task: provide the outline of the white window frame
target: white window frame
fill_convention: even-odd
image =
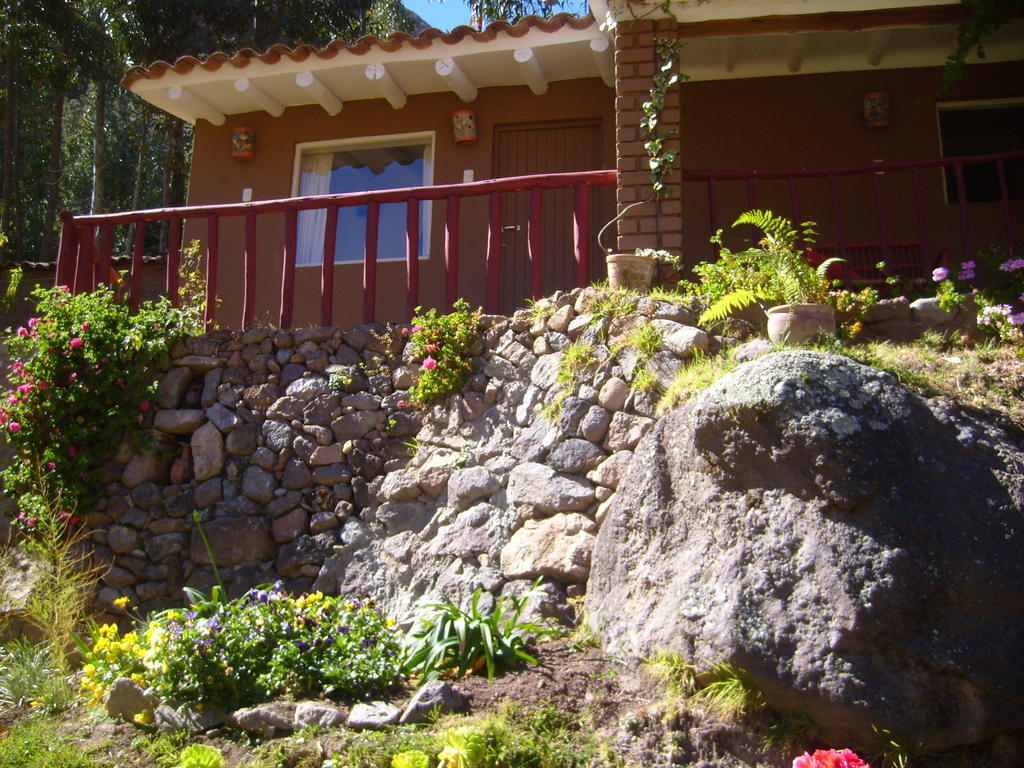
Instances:
[[[423,131],[409,133],[304,142],[297,143],[295,147],[291,195],[298,198],[301,178],[302,158],[304,154],[317,154],[321,152],[335,151],[354,148],[369,149],[384,148],[414,144],[421,144],[425,146],[424,161],[424,186],[433,186],[435,131]],[[419,258],[423,262],[430,258],[432,210],[432,201],[422,200],[420,204],[420,236],[424,245]],[[361,266],[365,260],[361,254],[358,259],[343,261],[335,261],[335,268],[351,265]],[[322,269],[322,257],[318,263],[297,265],[296,269]],[[397,262],[407,260],[404,255],[400,257],[378,257],[377,262]]]

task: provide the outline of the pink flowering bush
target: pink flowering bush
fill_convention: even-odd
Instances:
[[[137,433],[142,403],[148,403],[155,389],[154,366],[167,355],[171,345],[184,336],[201,330],[194,310],[173,308],[166,299],[146,303],[135,313],[107,287],[73,296],[63,287],[36,290],[37,314],[22,327],[7,331],[6,345],[12,361],[8,377],[11,387],[0,399],[0,428],[17,451],[11,465],[1,474],[6,491],[17,500],[21,513],[15,524],[25,530],[35,530],[40,520],[47,520],[38,475],[43,472],[46,483],[59,491],[70,507],[88,512],[102,484],[102,464],[110,458],[122,438]]]
[[[980,285],[976,284],[978,261],[963,261],[955,271],[941,265],[932,271],[932,280],[937,283],[936,295],[942,308],[949,311],[955,310],[964,305],[970,296],[980,308],[977,320],[978,326],[1003,342],[1024,342],[1024,258],[1013,258],[1006,250],[993,249],[978,253],[978,258],[988,266]]]
[[[827,750],[816,750],[813,755],[806,752],[793,760],[793,768],[870,768],[870,766],[855,753],[848,749],[837,750],[831,749]]]
[[[478,340],[481,310],[472,311],[465,300],[460,299],[454,303],[452,313],[440,315],[432,309],[424,313],[417,307],[412,326],[407,333],[416,359],[420,361],[420,376],[410,391],[410,402],[417,405],[426,405],[459,391],[472,371],[470,359],[472,347]]]

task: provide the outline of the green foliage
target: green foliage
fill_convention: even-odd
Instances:
[[[724,350],[715,355],[697,354],[681,368],[659,402],[657,410],[661,414],[683,405],[699,392],[705,389],[740,364],[731,357],[731,350]]]
[[[62,671],[50,645],[45,643],[36,645],[23,638],[19,638],[0,650],[0,707],[18,708],[28,706],[36,707],[45,712],[58,712],[69,708],[75,701],[75,694]]]
[[[675,270],[682,269],[682,264],[681,257],[677,254],[665,250],[657,249],[645,249],[636,249],[635,255],[641,257],[652,259],[657,262],[665,265]]]
[[[645,669],[647,673],[664,684],[668,695],[674,699],[683,699],[692,695],[697,687],[697,675],[695,667],[687,662],[676,652],[661,650],[645,661]]]
[[[0,312],[5,313],[9,312],[13,307],[16,300],[17,292],[23,277],[23,270],[19,267],[14,267],[8,271],[7,283],[0,300]],[[5,239],[0,232],[0,249],[4,245]]]
[[[322,768],[393,768],[393,759],[396,754],[401,754],[415,751],[430,755],[436,755],[443,747],[443,737],[441,731],[430,727],[401,727],[385,729],[380,731],[343,731],[343,746],[323,763]]]
[[[561,358],[555,380],[562,385],[572,385],[577,381],[580,375],[597,364],[594,345],[581,339],[577,339],[566,347]]]
[[[220,750],[211,746],[199,744],[194,744],[184,749],[181,753],[178,768],[223,768],[223,756]]]
[[[711,679],[694,692],[693,699],[707,704],[723,714],[729,716],[738,717],[762,709],[766,703],[763,695],[743,668],[733,663],[722,661],[713,664],[708,672],[698,678],[706,677]]]
[[[789,220],[768,211],[752,210],[740,215],[732,226],[751,224],[761,229],[763,235],[757,246],[737,253],[721,246],[719,259],[714,263],[703,262],[693,267],[700,280],[700,290],[711,303],[699,320],[701,324],[719,322],[729,315],[758,301],[765,301],[778,304],[807,303],[827,303],[830,297],[830,284],[827,278],[827,269],[839,259],[828,259],[816,268],[811,267],[797,247],[797,237],[811,243],[815,234],[811,222],[804,223],[798,231]],[[722,245],[720,231],[712,238],[712,242]]]
[[[650,181],[655,198],[667,197],[670,190],[664,181],[672,171],[678,157],[678,150],[667,148],[667,142],[679,132],[677,127],[664,128],[660,122],[669,90],[687,77],[678,72],[678,62],[681,45],[679,40],[657,38],[655,42],[656,52],[656,67],[648,100],[642,104],[643,115],[639,125],[647,136],[644,147],[649,159]]]
[[[420,750],[408,750],[408,751],[397,753],[393,756],[391,764],[392,768],[430,768],[430,758],[426,753]]]
[[[8,733],[0,741],[0,766],[7,768],[105,768],[110,764],[97,762],[87,754],[69,737],[60,734],[57,721],[44,718],[29,718],[15,722]]]
[[[440,768],[482,768],[486,753],[487,746],[485,733],[481,730],[472,726],[467,725],[449,729],[444,734],[444,747],[438,756]]]
[[[296,695],[318,693],[347,700],[386,693],[396,683],[399,670],[399,644],[391,627],[377,612],[372,603],[314,593],[293,598],[276,586],[253,589],[241,598],[226,604],[212,604],[212,615],[202,616],[198,610],[168,610],[151,619],[140,636],[131,632],[120,638],[114,625],[103,626],[86,661],[83,684],[98,700],[115,677],[139,675],[149,687],[164,697],[228,708],[256,703],[281,694]]]
[[[531,708],[510,708],[487,718],[478,725],[486,740],[486,752],[481,768],[506,768],[512,766],[527,768],[581,768],[592,765],[600,753],[600,743],[592,728],[583,727],[578,717],[554,704]]]
[[[778,748],[785,749],[797,748],[814,740],[817,730],[815,726],[808,716],[801,712],[789,712],[778,714],[773,714],[769,723],[768,743]]]
[[[16,451],[15,458],[2,475],[6,490],[16,498],[21,512],[16,523],[22,530],[33,532],[44,519],[46,501],[39,492],[37,474],[41,471],[47,482],[83,509],[89,509],[102,485],[102,468],[124,435],[134,432],[143,413],[150,409],[155,386],[152,367],[166,357],[173,342],[201,328],[191,310],[172,308],[166,299],[144,303],[136,313],[104,286],[93,292],[73,296],[63,287],[35,290],[38,315],[9,335],[5,342],[12,358],[11,385],[0,411],[0,422]],[[66,508],[64,517],[71,526],[72,512]]]
[[[626,342],[626,346],[633,348],[639,353],[641,360],[645,363],[661,350],[662,340],[662,335],[652,323],[648,322],[643,324],[631,333]]]
[[[460,299],[454,303],[452,313],[439,315],[433,308],[424,313],[417,307],[409,337],[416,358],[422,361],[419,378],[410,390],[410,401],[421,406],[429,404],[460,391],[472,371],[470,353],[479,336],[481,310],[471,311],[466,300]]]
[[[659,388],[659,383],[657,377],[647,368],[639,368],[635,370],[631,384],[633,388],[642,392],[656,392]]]
[[[538,661],[525,650],[529,639],[560,634],[548,623],[522,621],[522,615],[529,601],[539,594],[539,581],[521,595],[507,595],[498,599],[491,611],[482,611],[479,604],[484,591],[478,588],[470,598],[468,610],[461,609],[449,599],[425,604],[417,617],[419,627],[408,637],[403,665],[408,672],[418,672],[421,683],[432,680],[451,670],[457,678],[484,668],[489,680],[500,670],[517,668],[522,660],[534,664]]]
[[[1024,0],[962,0],[962,4],[967,10],[966,18],[958,26],[956,43],[953,51],[947,58],[943,72],[940,93],[946,93],[958,82],[963,79],[967,57],[975,52],[979,59],[985,59],[984,39],[990,36],[1012,19],[1014,12],[1019,13],[1024,10]]]

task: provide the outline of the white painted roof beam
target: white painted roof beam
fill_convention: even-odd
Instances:
[[[234,90],[248,98],[254,105],[275,117],[280,117],[284,110],[284,106],[260,88],[247,78],[241,78],[234,81]]]
[[[805,34],[791,34],[786,43],[786,50],[787,70],[791,73],[796,73],[801,70],[808,45],[809,40],[809,36]]]
[[[527,85],[534,94],[540,95],[548,91],[548,82],[540,66],[534,49],[525,46],[514,51],[514,59],[518,65]]]
[[[366,76],[376,87],[393,108],[400,109],[406,105],[407,95],[394,79],[384,64],[380,63],[366,65],[364,72]]]
[[[194,118],[188,122],[194,122],[200,118],[205,119],[215,125],[221,125],[226,121],[226,116],[212,104],[179,86],[170,86],[167,90],[167,97],[177,105],[180,105],[180,109]]]
[[[295,83],[306,91],[308,95],[326,111],[331,116],[337,115],[343,108],[343,101],[311,72],[307,71],[295,74]]]
[[[442,58],[435,63],[435,71],[463,101],[468,103],[476,99],[479,91],[454,58]]]
[[[729,37],[723,39],[723,66],[726,72],[734,72],[738,57],[738,48],[739,46],[738,39],[734,37]]]
[[[874,68],[880,64],[891,42],[893,35],[893,28],[873,30],[868,33],[866,56],[867,63]]]
[[[611,43],[608,38],[602,36],[594,38],[589,42],[589,47],[592,54],[598,71],[605,84],[610,87],[614,87],[615,82],[614,77],[614,54]]]

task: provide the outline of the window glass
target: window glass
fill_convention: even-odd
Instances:
[[[362,146],[350,144],[333,149],[312,149],[301,153],[298,195],[302,196],[345,193],[422,186],[427,183],[429,170],[429,144],[421,141],[414,143],[397,143],[393,145],[369,144]],[[334,262],[339,263],[362,261],[364,254],[367,210],[365,206],[339,208]],[[390,203],[380,205],[377,260],[405,259],[406,254],[406,203]],[[299,212],[298,222],[297,265],[320,264],[323,251],[326,209]],[[419,256],[426,258],[426,245],[429,241],[429,203],[420,204]]]
[[[1024,149],[1024,105],[961,107],[939,109],[939,120],[943,157],[949,157],[998,153]],[[967,202],[990,202],[1002,199],[996,163],[963,165]],[[1004,161],[1006,180],[1009,199],[1014,200],[1024,199],[1024,159],[1016,158]],[[959,203],[955,171],[951,167],[946,169],[947,202]]]

